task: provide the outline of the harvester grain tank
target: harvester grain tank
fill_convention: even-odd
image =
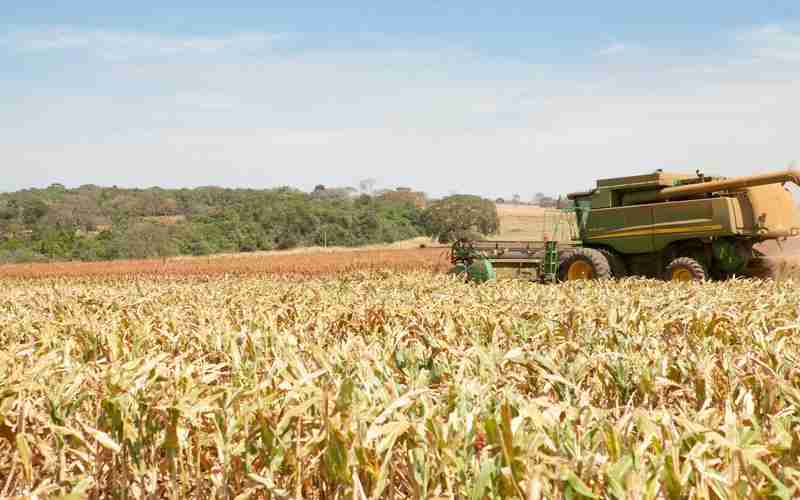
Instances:
[[[800,185],[800,171],[789,170],[735,178],[710,177],[698,172],[694,174],[667,173],[659,170],[651,174],[598,180],[594,190],[567,195],[574,203],[578,236],[573,242],[557,244],[557,278],[561,280],[590,279],[638,275],[676,280],[701,280],[713,277],[718,279],[742,274],[752,259],[759,256],[753,245],[760,242],[797,236],[794,198],[785,186],[786,182]],[[496,242],[491,252],[480,251],[488,242],[460,242],[462,248],[472,248],[472,261],[485,260],[491,266],[506,266],[508,251],[520,246],[520,242]],[[547,274],[539,272],[547,263],[544,241],[537,245],[527,242],[527,259],[513,258],[514,266],[531,268],[539,279]]]

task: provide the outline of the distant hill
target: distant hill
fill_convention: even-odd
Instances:
[[[422,212],[418,202],[406,196],[392,197],[358,195],[347,189],[326,189],[321,185],[310,194],[288,187],[262,190],[207,187],[191,189],[127,189],[89,185],[68,189],[58,183],[44,189],[29,189],[11,193],[0,193],[0,263],[57,260],[102,260],[122,258],[141,258],[184,254],[201,255],[224,252],[244,252],[310,246],[355,246],[392,242],[417,237],[424,233]]]

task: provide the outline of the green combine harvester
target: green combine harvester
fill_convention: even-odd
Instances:
[[[497,278],[497,270],[510,271],[513,277],[542,282],[646,276],[679,281],[722,279],[744,274],[747,267],[762,255],[753,247],[757,243],[797,236],[795,200],[784,184],[800,185],[800,171],[789,170],[736,178],[708,177],[699,172],[692,174],[667,173],[659,170],[651,174],[598,180],[595,189],[567,195],[573,204],[577,237],[567,242],[543,241],[456,241],[450,249],[454,272],[463,274],[476,283]]]

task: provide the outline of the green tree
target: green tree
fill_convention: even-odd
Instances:
[[[122,236],[124,239],[124,253],[126,257],[135,258],[165,257],[178,254],[178,247],[171,235],[168,227],[159,224],[144,222],[130,225]]]
[[[436,238],[441,242],[447,242],[461,237],[474,238],[478,232],[483,235],[495,234],[499,228],[499,219],[494,202],[474,195],[452,195],[434,203],[425,211],[425,227],[427,234]]]
[[[4,261],[45,259],[50,260],[85,260],[164,256],[178,253],[201,255],[213,253],[263,250],[320,244],[353,246],[412,238],[424,233],[424,213],[412,203],[366,195],[355,199],[356,189],[319,186],[312,194],[288,187],[263,190],[204,187],[193,189],[131,189],[86,185],[73,189],[55,185],[45,189],[32,189],[11,193],[0,193],[0,247]],[[373,184],[365,183],[366,187],[374,193]]]
[[[28,225],[32,225],[39,221],[48,211],[48,207],[46,203],[39,199],[31,199],[24,203],[22,211],[22,218],[24,223]]]

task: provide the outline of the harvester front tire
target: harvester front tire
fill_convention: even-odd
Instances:
[[[606,279],[611,278],[612,274],[609,261],[604,254],[597,250],[589,248],[576,248],[562,254],[558,272],[560,281],[571,281],[585,279]]]
[[[701,263],[690,257],[681,257],[673,260],[666,268],[664,278],[668,281],[705,281],[708,277],[707,271]]]

